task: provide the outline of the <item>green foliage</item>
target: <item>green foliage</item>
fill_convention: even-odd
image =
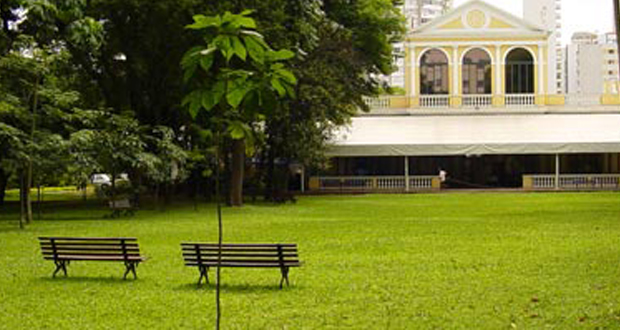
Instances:
[[[254,30],[256,23],[249,16],[252,11],[245,11],[238,15],[227,12],[223,15],[211,16],[195,15],[193,24],[187,26],[188,29],[204,31],[205,45],[191,48],[182,59],[181,65],[185,73],[185,83],[193,83],[192,87],[193,91],[186,96],[182,104],[188,107],[190,115],[195,119],[201,111],[210,112],[216,108],[218,113],[209,115],[218,118],[229,125],[226,130],[233,139],[243,139],[251,137],[250,125],[258,120],[267,112],[266,108],[276,106],[272,101],[278,98],[294,97],[293,87],[297,81],[292,72],[281,62],[289,60],[296,56],[293,52],[286,50],[275,51],[270,48],[259,33]],[[196,72],[199,67],[202,72]]]

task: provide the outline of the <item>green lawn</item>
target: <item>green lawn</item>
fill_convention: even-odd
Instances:
[[[223,324],[226,329],[291,329],[344,328],[369,329],[440,328],[487,329],[526,328],[620,328],[620,195],[613,193],[454,194],[303,197],[295,206],[249,205],[241,209],[225,209],[225,240],[237,242],[298,242],[304,266],[291,271],[291,287],[278,291],[279,270],[223,269]],[[212,327],[214,320],[214,287],[196,288],[198,271],[183,266],[179,243],[185,240],[213,241],[217,237],[213,206],[201,205],[198,212],[191,206],[177,205],[166,212],[142,210],[133,218],[101,219],[106,210],[75,206],[60,207],[23,231],[17,230],[16,214],[6,210],[0,213],[0,329],[163,329]],[[42,259],[36,237],[40,235],[111,236],[136,236],[149,260],[138,268],[138,281],[120,279],[125,268],[120,264],[77,262],[69,266],[69,277],[52,279],[53,263]]]

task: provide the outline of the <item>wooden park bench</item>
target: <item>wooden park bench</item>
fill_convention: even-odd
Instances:
[[[139,263],[146,259],[140,255],[138,243],[136,238],[100,238],[60,237],[39,237],[42,253],[45,260],[53,260],[56,266],[53,276],[54,278],[61,269],[67,277],[67,267],[71,261],[110,261],[123,262],[126,268],[123,278],[125,280],[129,272],[133,273],[135,279],[137,279],[136,269]]]
[[[128,216],[133,216],[135,212],[135,208],[132,204],[129,199],[123,199],[121,200],[109,201],[108,203],[109,207],[112,211],[111,218],[116,218],[120,217],[123,213]]]
[[[222,244],[222,252],[221,267],[254,268],[279,268],[281,273],[280,289],[282,289],[284,281],[289,285],[288,272],[289,274],[289,268],[302,266],[298,257],[297,244]],[[218,243],[185,243],[181,243],[182,251],[186,266],[197,267],[200,274],[198,285],[200,285],[203,278],[209,283],[208,273],[209,267],[217,267],[218,263]]]

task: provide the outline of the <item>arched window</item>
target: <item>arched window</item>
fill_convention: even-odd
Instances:
[[[463,58],[462,71],[463,94],[492,94],[492,70],[491,59],[487,52],[481,49],[477,48],[468,51]]]
[[[535,92],[534,59],[530,52],[522,48],[517,48],[509,52],[506,58],[505,73],[506,71],[506,94],[534,94]]]
[[[447,56],[441,51],[436,49],[426,51],[421,58],[420,65],[420,94],[425,95],[445,95],[449,94],[449,68]]]

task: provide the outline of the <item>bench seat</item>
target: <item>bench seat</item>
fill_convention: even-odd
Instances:
[[[133,273],[135,279],[137,279],[136,269],[139,263],[147,259],[140,255],[139,247],[136,238],[126,237],[39,237],[42,253],[45,260],[53,260],[56,266],[53,276],[54,278],[61,269],[66,277],[67,275],[67,265],[72,261],[103,261],[124,262],[126,269],[123,277],[125,280],[129,272]]]
[[[197,267],[200,273],[198,284],[199,286],[204,278],[209,284],[208,271],[209,267],[219,267],[239,268],[279,268],[281,273],[280,289],[285,281],[289,285],[288,273],[291,267],[300,267],[301,263],[298,257],[297,244],[222,244],[221,263],[218,259],[218,252],[219,248],[217,243],[205,243],[185,242],[181,244],[182,252],[186,266]]]

